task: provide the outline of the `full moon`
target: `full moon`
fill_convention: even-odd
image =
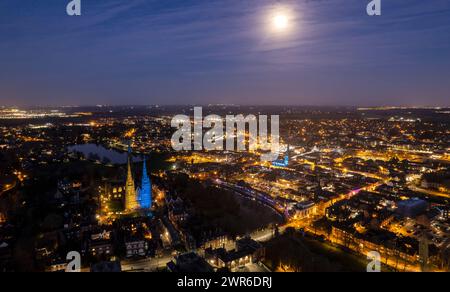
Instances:
[[[288,17],[284,14],[278,14],[274,16],[273,23],[274,27],[278,30],[282,31],[287,29],[289,25],[289,21]]]
[[[277,5],[275,6],[268,7],[264,15],[264,20],[266,32],[273,37],[286,37],[294,33],[298,24],[298,19],[296,11],[291,7],[287,5]]]

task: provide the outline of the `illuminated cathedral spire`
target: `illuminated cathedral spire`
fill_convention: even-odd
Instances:
[[[284,163],[287,167],[289,165],[290,151],[290,146],[288,143],[287,148],[287,149],[284,159]]]
[[[141,186],[139,195],[140,207],[143,209],[150,209],[152,205],[152,190],[150,178],[149,178],[147,170],[146,160],[144,158]]]
[[[131,141],[130,139],[128,142],[128,148],[127,150],[128,154],[129,159],[130,158],[132,154]]]
[[[137,201],[137,197],[134,180],[131,169],[131,159],[129,155],[128,160],[128,168],[126,184],[125,189],[125,208],[127,211],[131,211],[136,210],[139,206]]]

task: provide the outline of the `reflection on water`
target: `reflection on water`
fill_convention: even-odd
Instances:
[[[90,160],[99,161],[106,164],[112,163],[113,164],[123,164],[127,162],[127,152],[120,152],[112,149],[108,149],[100,145],[92,144],[82,144],[80,145],[75,145],[68,148],[70,152],[78,152],[83,154],[85,158]],[[142,160],[142,156],[133,156],[133,161],[137,162]]]

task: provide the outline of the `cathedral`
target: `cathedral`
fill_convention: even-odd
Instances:
[[[126,180],[122,179],[103,179],[103,183],[99,186],[100,200],[100,207],[102,216],[106,216],[107,218],[118,217],[123,215],[140,214],[150,215],[150,211],[152,206],[152,186],[147,167],[147,162],[144,158],[143,164],[142,177],[139,184],[137,185],[132,171],[131,146],[128,151],[127,172]]]
[[[152,191],[151,182],[147,170],[146,160],[144,160],[143,165],[142,177],[140,186],[136,188],[134,179],[132,174],[131,167],[131,160],[129,156],[128,161],[128,167],[126,183],[125,190],[125,208],[126,212],[132,212],[140,210],[149,210],[152,205]]]

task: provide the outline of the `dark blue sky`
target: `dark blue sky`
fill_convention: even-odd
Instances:
[[[450,106],[450,0],[383,0],[382,17],[366,16],[366,5],[370,0],[163,0],[82,0],[82,17],[68,17],[64,10],[69,0],[0,0],[0,105],[158,104],[230,103],[249,104],[350,105],[433,105]],[[279,9],[286,11],[289,16],[289,30],[282,33],[275,33],[271,30],[272,12]]]

